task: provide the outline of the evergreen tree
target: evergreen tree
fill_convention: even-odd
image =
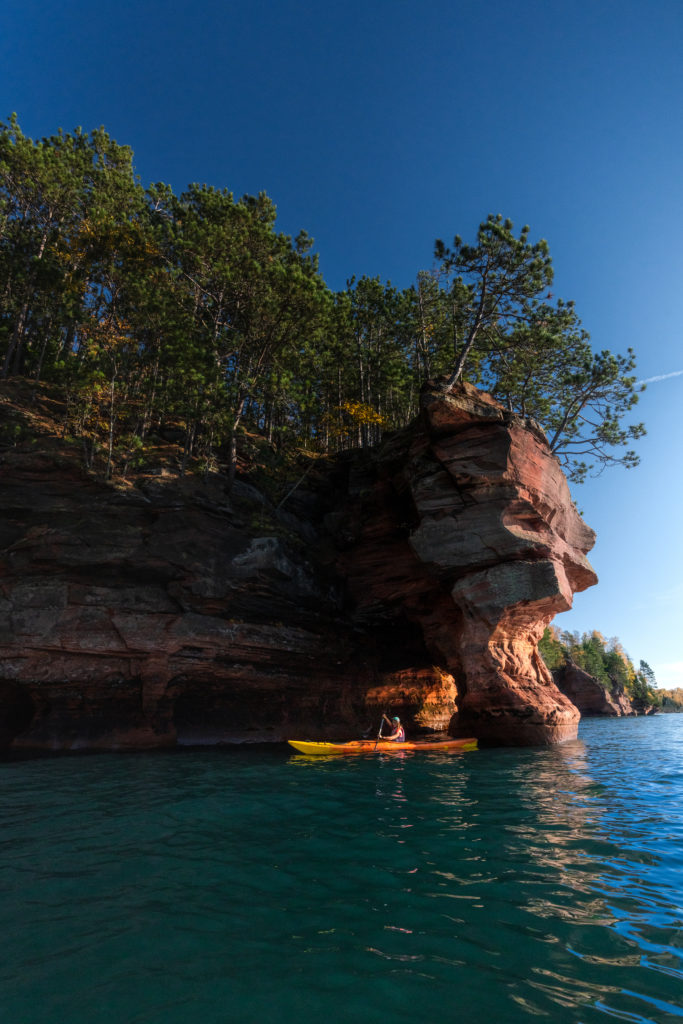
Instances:
[[[454,336],[457,353],[454,368],[443,386],[449,392],[460,379],[476,344],[484,354],[488,354],[506,333],[527,323],[531,317],[534,299],[553,281],[553,271],[547,243],[544,239],[532,245],[528,240],[529,227],[524,226],[518,239],[514,234],[512,221],[491,214],[479,227],[476,245],[466,245],[457,234],[450,249],[440,239],[435,242],[435,257],[440,262],[442,273],[448,278],[452,277],[451,290],[454,294],[454,307],[462,325],[456,325],[454,315]]]
[[[633,353],[594,352],[571,303],[549,302],[552,267],[546,241],[530,243],[528,227],[515,236],[511,222],[491,215],[481,224],[474,244],[436,242],[437,270],[419,272],[415,284],[400,291],[376,278],[351,278],[345,291],[333,294],[324,283],[305,231],[293,239],[276,231],[276,207],[265,193],[236,200],[230,191],[194,184],[177,197],[169,186],[157,183],[144,190],[134,175],[131,150],[113,141],[102,127],[88,134],[80,129],[34,141],[24,136],[15,117],[0,126],[0,362],[2,377],[18,376],[58,383],[67,397],[67,427],[82,439],[89,468],[100,457],[106,476],[126,467],[153,430],[170,423],[184,432],[183,471],[196,456],[208,467],[222,451],[234,476],[238,435],[246,424],[283,449],[303,445],[323,451],[378,444],[384,431],[402,427],[417,414],[423,381],[444,378],[446,392],[465,376],[520,414],[533,417],[545,428],[551,446],[574,481],[611,463],[634,466],[638,459],[628,445],[643,434],[643,425],[627,423],[636,401]]]

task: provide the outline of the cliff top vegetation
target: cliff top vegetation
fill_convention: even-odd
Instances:
[[[528,226],[516,235],[511,222],[493,214],[482,221],[473,244],[436,242],[432,267],[418,271],[414,285],[401,289],[377,278],[350,278],[344,291],[332,291],[321,277],[311,238],[303,231],[294,238],[276,231],[276,207],[266,194],[236,198],[228,191],[194,183],[179,195],[161,182],[144,187],[134,174],[132,150],[113,141],[105,130],[63,132],[35,141],[24,135],[15,116],[0,126],[0,362],[3,380],[20,379],[31,385],[27,400],[36,402],[43,383],[59,390],[64,405],[63,430],[81,444],[86,467],[107,479],[120,475],[164,432],[175,431],[182,446],[182,471],[197,458],[210,471],[221,461],[232,479],[237,470],[239,436],[257,432],[277,451],[331,452],[376,444],[384,431],[402,427],[418,413],[421,387],[426,379],[439,380],[445,391],[464,379],[486,390],[511,410],[538,420],[573,481],[614,463],[632,467],[639,460],[629,444],[644,433],[643,425],[627,422],[637,400],[634,353],[595,352],[571,302],[553,298],[551,261],[546,241],[530,242]]]
[[[641,660],[637,671],[617,637],[607,639],[597,630],[583,634],[566,632],[552,626],[546,628],[539,645],[539,650],[548,668],[553,671],[571,663],[582,669],[613,694],[624,693],[629,696],[635,707],[648,708],[661,706],[664,692],[657,689],[655,674],[647,662]]]

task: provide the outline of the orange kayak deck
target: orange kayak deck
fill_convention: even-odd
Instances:
[[[395,753],[403,751],[464,751],[477,749],[477,740],[473,738],[434,741],[412,742],[390,742],[381,740],[356,740],[340,743],[289,740],[288,743],[299,752],[311,755],[340,754],[360,754],[378,752],[386,752]]]

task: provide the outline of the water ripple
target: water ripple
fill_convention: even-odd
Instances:
[[[678,763],[683,717],[582,723],[581,740],[558,749],[482,751],[465,755],[311,759],[271,749],[79,758],[5,764],[0,836],[0,930],[7,940],[0,967],[4,1020],[26,1024],[174,1024],[266,1021],[272,1024],[323,1015],[327,1024],[385,1021],[486,1020],[514,1024],[541,1017],[563,1024],[594,1024],[607,1018],[663,1024],[683,1018],[683,873],[679,857],[683,828],[683,774]]]

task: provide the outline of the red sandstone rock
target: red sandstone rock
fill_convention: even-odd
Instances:
[[[554,615],[571,607],[573,593],[597,582],[585,556],[594,543],[594,533],[584,524],[574,506],[559,462],[550,452],[541,429],[505,412],[488,397],[465,385],[450,396],[426,392],[424,426],[412,431],[399,473],[388,463],[395,510],[393,534],[387,525],[378,533],[375,522],[393,505],[386,489],[358,513],[362,526],[357,544],[347,556],[347,571],[361,609],[396,602],[422,627],[426,645],[436,662],[452,674],[458,688],[458,710],[450,729],[501,744],[548,744],[576,737],[579,712],[558,689],[537,651],[537,643]]]
[[[13,746],[33,749],[151,747],[188,743],[280,740],[299,734],[342,739],[377,726],[384,709],[400,714],[411,731],[448,729],[501,743],[557,742],[575,736],[579,713],[554,684],[535,648],[546,624],[596,578],[585,557],[594,540],[572,504],[565,478],[537,426],[505,413],[491,398],[466,386],[450,396],[426,393],[424,418],[388,442],[380,452],[344,456],[277,511],[243,482],[228,499],[220,477],[210,485],[164,478],[119,491],[84,477],[73,458],[15,450],[5,453],[0,486],[0,671]]]
[[[623,692],[610,693],[598,680],[575,664],[569,663],[554,673],[559,688],[579,710],[582,716],[615,716],[634,715],[636,712],[629,697]]]
[[[389,631],[375,624],[366,631],[343,608],[342,581],[286,528],[294,525],[305,536],[319,537],[321,528],[287,513],[275,514],[256,490],[239,483],[229,503],[221,479],[210,489],[197,482],[172,479],[139,489],[118,490],[85,478],[74,461],[50,459],[16,449],[4,454],[0,490],[0,746],[31,750],[147,748],[183,744],[282,740],[294,734],[346,738],[377,724],[388,703],[418,727],[445,728],[455,709],[445,672],[427,662],[419,632],[407,623],[400,651]],[[247,523],[254,518],[286,537],[254,536]],[[328,506],[323,503],[311,519],[320,521]]]

